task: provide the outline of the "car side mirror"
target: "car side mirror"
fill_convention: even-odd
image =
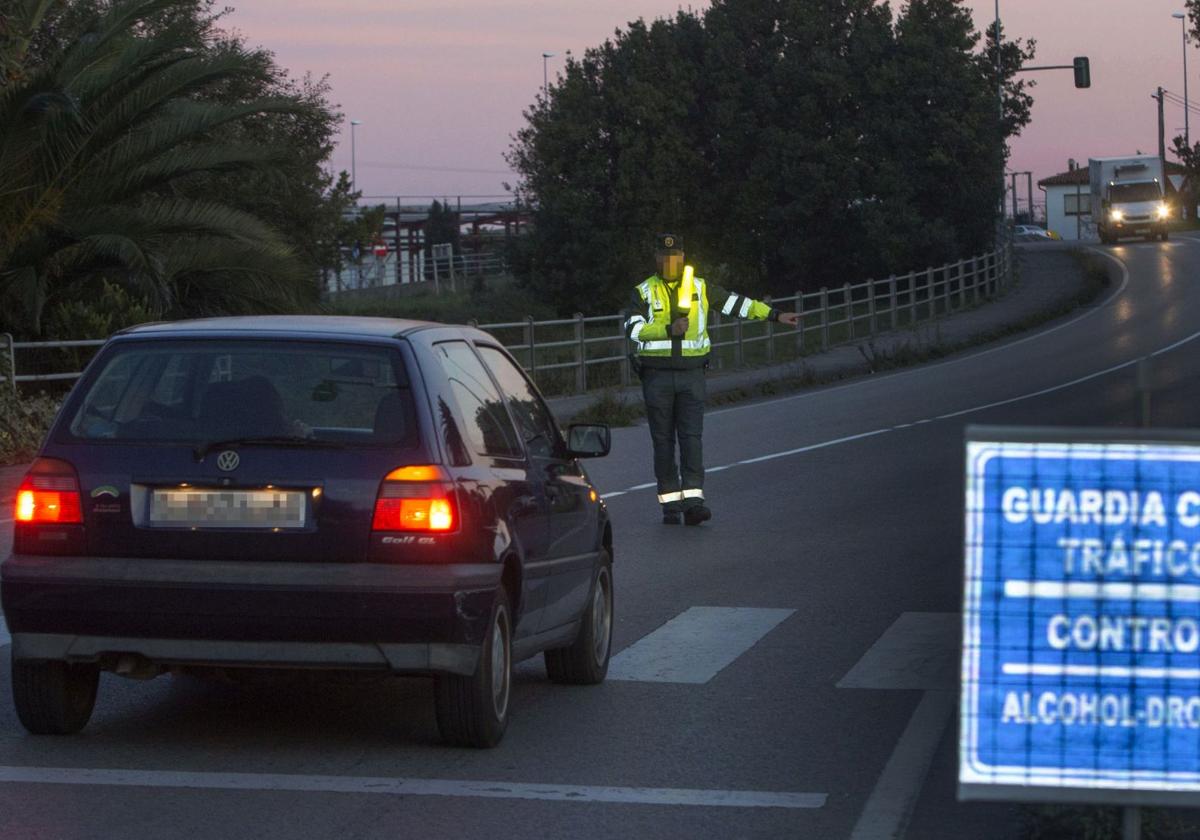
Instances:
[[[611,433],[608,425],[598,424],[572,424],[567,431],[569,456],[579,458],[602,457],[609,453],[611,446]]]

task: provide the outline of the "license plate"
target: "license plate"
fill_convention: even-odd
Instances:
[[[304,528],[306,524],[306,495],[303,491],[281,490],[211,490],[182,489],[154,489],[151,498],[149,524],[155,526],[205,528]]]

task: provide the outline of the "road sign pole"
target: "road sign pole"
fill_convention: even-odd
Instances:
[[[1141,830],[1141,809],[1137,806],[1127,806],[1122,809],[1122,834],[1123,840],[1141,840],[1142,833]]]

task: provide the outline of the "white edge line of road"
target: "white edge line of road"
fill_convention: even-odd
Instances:
[[[511,799],[640,805],[752,808],[815,809],[825,806],[827,794],[798,792],[587,786],[442,779],[178,771],[0,766],[0,783],[86,785],[91,786],[234,790],[254,792],[304,792]]]
[[[1025,343],[1043,338],[1093,315],[1107,307],[1126,290],[1129,280],[1128,269],[1120,259],[1109,253],[1088,245],[1088,250],[1112,260],[1122,269],[1123,276],[1120,285],[1100,303],[1069,319],[1046,329],[990,347],[942,361],[917,366],[910,369],[897,371],[828,388],[819,389],[800,394],[756,401],[751,403],[706,412],[706,417],[753,408],[766,403],[779,403],[805,399],[854,388],[888,379],[893,379],[916,375],[945,366],[957,364],[995,353],[1007,350]],[[1200,245],[1199,241],[1192,243]]]
[[[808,445],[802,447],[741,460],[707,469],[706,473],[723,471],[735,466],[748,465],[800,454],[933,422],[937,420],[946,420],[1056,392],[1137,364],[1140,359],[1134,359],[1097,372],[1046,388],[1007,399],[971,407],[957,411]],[[1033,340],[1077,322],[1107,306],[1127,288],[1130,278],[1127,266],[1115,256],[1094,248],[1089,249],[1113,261],[1122,269],[1122,283],[1101,305],[1049,330],[968,356],[900,373],[892,376],[910,375],[941,365],[960,362],[985,354],[1007,349],[1020,343]],[[1200,337],[1200,330],[1186,337],[1154,352],[1149,356],[1157,356],[1177,348]],[[655,485],[643,484],[604,494],[600,498],[607,499],[620,496]],[[780,402],[826,394],[831,390],[822,391],[769,401]],[[880,380],[874,379],[842,386],[838,389],[855,387]],[[737,408],[749,408],[762,403]]]

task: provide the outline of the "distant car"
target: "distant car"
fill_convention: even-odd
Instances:
[[[1061,239],[1058,235],[1041,227],[1032,225],[1017,225],[1013,227],[1013,236],[1016,241],[1043,241]]]
[[[513,662],[542,653],[552,681],[598,684],[607,674],[613,618],[612,529],[605,507],[578,459],[608,454],[611,434],[605,425],[572,425],[564,437],[534,384],[492,336],[474,329],[385,319],[280,316],[215,319],[141,326],[116,335],[103,347],[67,400],[17,495],[13,553],[0,564],[4,613],[12,636],[12,686],[18,718],[33,733],[71,733],[84,727],[92,714],[101,670],[139,679],[174,672],[276,668],[357,670],[433,676],[438,727],[448,743],[481,747],[498,744],[508,723]]]

